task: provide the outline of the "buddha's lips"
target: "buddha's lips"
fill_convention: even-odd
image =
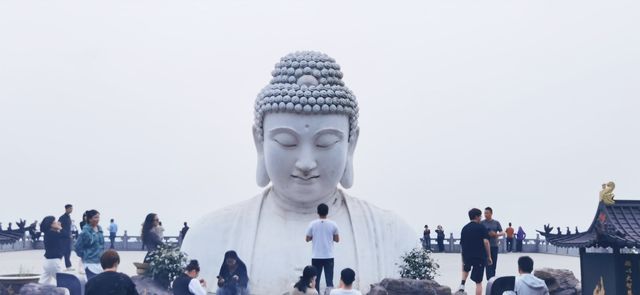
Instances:
[[[299,176],[295,175],[290,175],[294,178],[304,181],[310,181],[314,179],[319,178],[319,175],[316,175],[308,177]]]

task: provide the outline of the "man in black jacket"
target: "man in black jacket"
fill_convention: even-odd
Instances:
[[[59,217],[59,221],[61,224],[62,228],[61,232],[62,236],[62,242],[61,240],[62,245],[64,258],[65,262],[65,266],[68,270],[72,270],[71,266],[72,266],[70,258],[71,252],[72,235],[71,230],[71,226],[72,224],[70,215],[73,211],[73,207],[70,203],[65,206],[65,214]]]

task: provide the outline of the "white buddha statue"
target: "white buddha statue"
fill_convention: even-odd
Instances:
[[[417,233],[398,216],[345,193],[353,184],[353,156],[359,135],[357,102],[351,91],[344,86],[339,66],[327,55],[316,52],[297,52],[283,57],[272,73],[273,78],[256,99],[253,134],[257,151],[257,184],[267,189],[255,197],[232,206],[208,214],[192,227],[182,246],[191,259],[198,259],[202,268],[201,274],[209,283],[209,291],[215,291],[218,272],[226,250],[235,250],[248,267],[251,294],[268,295],[281,294],[289,290],[301,274],[304,267],[311,264],[311,244],[304,241],[307,225],[317,217],[316,208],[322,202],[330,207],[328,218],[336,222],[340,230],[340,241],[335,247],[334,282],[338,281],[340,270],[349,266],[357,272],[355,286],[365,291],[385,277],[399,277],[397,264],[402,254],[418,245]]]

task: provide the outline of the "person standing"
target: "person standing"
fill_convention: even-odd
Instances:
[[[114,250],[109,249],[103,253],[100,258],[100,265],[104,271],[88,280],[85,287],[85,294],[90,295],[138,295],[135,283],[127,275],[117,271],[120,261],[119,254]]]
[[[69,240],[65,238],[61,232],[62,227],[60,222],[56,221],[55,216],[47,216],[42,221],[40,225],[40,231],[44,234],[45,262],[43,266],[44,271],[39,281],[40,284],[51,285],[56,285],[56,273],[62,271],[61,262],[65,248],[63,246],[63,242]]]
[[[526,234],[522,227],[520,225],[517,233],[516,236],[516,251],[518,252],[522,252],[523,250],[523,243],[526,238]]]
[[[424,226],[423,235],[423,245],[425,250],[427,250],[431,251],[431,245],[430,232],[431,232],[427,224]]]
[[[514,236],[515,231],[514,230],[512,226],[512,224],[510,221],[509,226],[505,231],[506,235],[506,242],[507,252],[513,252]]]
[[[444,244],[445,234],[443,229],[441,225],[438,225],[436,231],[437,236],[436,238],[438,247],[438,251],[442,253],[443,251],[444,253]]]
[[[480,209],[474,208],[467,212],[470,222],[462,228],[460,242],[462,253],[462,259],[463,267],[461,284],[459,288],[459,292],[464,292],[466,280],[470,276],[471,280],[475,282],[476,286],[475,295],[482,295],[482,283],[484,270],[485,266],[489,266],[493,264],[490,247],[489,238],[490,238],[486,227],[480,224],[482,212]]]
[[[331,290],[333,286],[334,256],[334,243],[340,242],[338,225],[333,221],[328,219],[329,208],[325,203],[318,205],[317,209],[318,219],[311,222],[308,227],[306,234],[306,242],[312,242],[312,265],[317,269],[316,286],[316,290],[320,293],[320,281],[324,269],[326,286],[327,290]]]
[[[150,253],[157,249],[160,246],[164,244],[161,238],[158,234],[159,218],[157,214],[153,213],[149,213],[145,218],[141,232],[141,238],[143,245],[147,250],[147,254],[145,255],[144,262],[148,262]]]
[[[65,213],[58,218],[62,228],[61,233],[62,241],[61,239],[62,248],[64,259],[66,269],[69,271],[73,270],[71,261],[70,256],[71,258],[72,233],[72,224],[70,215],[73,211],[73,206],[70,204],[65,204]]]
[[[115,239],[117,234],[118,228],[117,224],[113,221],[115,220],[113,219],[110,220],[109,230],[110,248],[110,249],[114,249],[115,247],[114,248]]]
[[[184,222],[183,227],[180,232],[179,235],[179,245],[181,246],[184,239],[189,229],[189,225],[188,227],[187,222]]]
[[[484,213],[485,219],[480,223],[485,226],[488,231],[488,234],[490,238],[490,245],[492,265],[488,265],[486,271],[486,276],[487,280],[488,280],[495,276],[497,265],[498,256],[499,248],[499,237],[504,235],[500,222],[492,218],[493,212],[492,207],[486,207]]]
[[[98,225],[100,220],[100,213],[96,210],[90,210],[86,212],[87,223],[84,227],[76,242],[75,247],[76,254],[81,258],[84,265],[87,278],[89,280],[99,274],[103,271],[100,261],[102,255],[104,251],[104,236],[102,228]]]
[[[84,227],[87,223],[87,211],[86,211],[83,213],[82,220],[79,224],[80,228],[80,233]]]

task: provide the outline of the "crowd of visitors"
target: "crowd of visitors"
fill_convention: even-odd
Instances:
[[[493,251],[499,250],[500,238],[504,237],[506,247],[504,248],[507,253],[516,252],[522,252],[524,242],[527,236],[525,232],[521,226],[519,226],[517,232],[512,226],[511,221],[508,228],[503,231],[497,231],[494,238],[493,236],[491,240]],[[431,251],[446,252],[445,245],[446,236],[444,231],[442,225],[438,225],[435,231],[436,234],[435,239],[437,246],[435,249],[432,245],[431,232],[427,225],[425,225],[422,238],[420,239],[422,243],[423,249]],[[483,225],[495,226],[494,221],[483,221]],[[489,214],[492,214],[492,208],[489,208]],[[500,251],[494,252],[499,253]],[[576,231],[577,233],[577,226]]]
[[[118,227],[114,219],[110,219],[109,232],[110,249],[105,251],[105,239],[100,222],[100,213],[96,209],[83,212],[82,226],[74,244],[72,215],[74,206],[67,204],[63,215],[58,218],[47,216],[40,223],[40,231],[44,237],[45,259],[40,283],[55,285],[56,273],[63,271],[62,261],[66,270],[73,270],[70,258],[72,248],[81,260],[81,270],[87,277],[86,294],[138,294],[134,283],[127,275],[117,272],[120,261],[118,253],[113,250]],[[499,221],[493,218],[493,209],[487,206],[484,211],[473,208],[468,213],[469,223],[463,227],[460,236],[460,243],[462,255],[462,278],[459,291],[464,291],[467,278],[476,284],[475,294],[482,294],[482,283],[486,274],[487,281],[495,276],[498,257],[498,245],[500,237],[505,237],[507,252],[516,251],[521,251],[526,234],[520,226],[516,232],[511,223],[504,231]],[[305,234],[305,240],[311,243],[310,265],[305,267],[299,279],[292,287],[290,295],[320,295],[320,282],[324,272],[326,288],[323,294],[332,295],[362,294],[354,286],[356,275],[354,270],[346,268],[341,271],[339,288],[335,288],[333,283],[335,259],[334,252],[335,244],[340,242],[339,228],[336,223],[328,218],[329,208],[325,203],[317,206],[318,218],[309,224]],[[245,264],[235,251],[231,250],[224,255],[217,278],[217,295],[250,295],[248,270]],[[190,260],[183,273],[172,282],[173,294],[206,294],[207,282],[199,278],[200,266],[197,260]],[[518,260],[519,275],[516,280],[515,289],[516,294],[548,294],[545,283],[532,275],[533,261],[530,257],[524,256]],[[148,213],[142,225],[141,238],[143,246],[147,251],[144,262],[148,262],[149,254],[163,244],[163,230],[158,214]],[[439,224],[435,231],[438,252],[444,252],[445,231]],[[423,246],[427,249],[431,249],[431,231],[426,224],[423,233]],[[179,235],[178,244],[182,242],[189,228],[186,221]],[[104,290],[113,290],[108,293]]]
[[[507,229],[503,231],[500,222],[493,218],[493,210],[490,206],[484,209],[484,219],[481,218],[483,213],[480,209],[474,208],[468,211],[469,223],[462,228],[460,241],[462,260],[462,278],[458,293],[464,293],[466,280],[470,278],[475,284],[475,295],[481,295],[483,290],[482,284],[485,271],[487,282],[495,276],[498,259],[498,237],[506,236],[507,252],[512,252],[514,238],[516,242],[516,251],[522,251],[522,241],[527,237],[521,226],[516,233],[510,222]],[[545,283],[531,274],[533,270],[533,260],[527,256],[521,256],[518,261],[518,271],[520,275],[516,278],[515,287],[511,294],[542,295],[549,294]]]

